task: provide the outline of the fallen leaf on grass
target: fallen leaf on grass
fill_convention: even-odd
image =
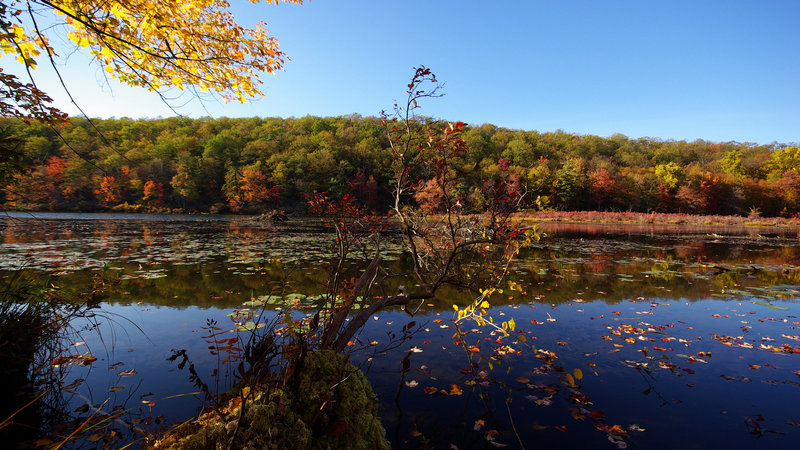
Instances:
[[[96,442],[98,441],[104,437],[104,435],[99,433],[95,433],[90,436],[86,438],[85,439],[90,442]]]

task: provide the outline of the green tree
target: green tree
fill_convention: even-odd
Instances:
[[[670,162],[666,164],[660,164],[655,167],[655,174],[659,181],[673,191],[683,184],[686,177],[684,170],[677,164],[673,162]]]

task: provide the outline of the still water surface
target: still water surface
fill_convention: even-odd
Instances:
[[[497,320],[515,319],[517,330],[505,339],[473,326],[465,339],[482,371],[469,374],[464,347],[453,342],[452,305],[469,303],[469,296],[452,292],[425,305],[415,318],[396,310],[377,314],[358,338],[360,343],[385,343],[407,323],[416,322],[414,336],[398,348],[376,356],[370,345],[352,354],[351,359],[365,371],[380,399],[380,413],[392,445],[399,448],[492,448],[501,444],[519,448],[572,448],[796,448],[800,425],[800,241],[793,230],[632,225],[544,224],[545,238],[522,256],[510,278],[524,288],[495,297],[490,313]],[[209,382],[218,362],[202,337],[209,319],[232,330],[230,312],[252,298],[268,294],[282,278],[295,292],[316,293],[325,277],[331,237],[312,220],[273,225],[222,217],[70,214],[40,214],[5,217],[0,224],[0,276],[49,277],[65,289],[77,289],[99,273],[121,280],[103,305],[96,329],[83,331],[76,341],[99,359],[89,367],[72,366],[63,385],[85,380],[62,392],[64,409],[79,415],[82,405],[101,405],[126,411],[112,426],[127,437],[190,418],[205,404],[201,395],[180,395],[197,391],[186,372],[167,360],[173,349],[186,349],[199,374]],[[402,266],[402,251],[389,247],[384,256]],[[411,370],[402,374],[402,361],[408,354]]]

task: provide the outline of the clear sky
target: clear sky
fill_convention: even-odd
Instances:
[[[265,98],[245,104],[191,101],[177,110],[190,117],[306,116],[376,115],[402,97],[413,67],[426,64],[446,83],[446,96],[423,104],[422,114],[476,124],[488,123],[518,129],[604,135],[621,133],[631,137],[769,143],[800,143],[800,1],[794,0],[672,0],[668,1],[566,0],[483,1],[417,0],[306,0],[305,5],[253,5],[243,0],[231,0],[237,19],[246,26],[264,19],[291,60],[283,71],[264,78]],[[152,92],[117,85],[103,86],[102,71],[81,53],[72,54],[62,70],[75,99],[93,117],[153,117],[174,115]],[[63,110],[76,113],[42,64],[37,77]],[[6,56],[1,63],[10,69],[13,63]],[[180,98],[173,103],[180,106],[189,98]]]

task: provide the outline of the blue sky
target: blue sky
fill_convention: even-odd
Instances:
[[[446,97],[428,101],[421,110],[426,115],[476,124],[489,123],[516,129],[569,132],[607,136],[616,133],[672,139],[754,142],[800,142],[800,1],[721,1],[540,1],[351,0],[343,1],[307,0],[304,5],[253,5],[243,0],[231,0],[238,20],[247,26],[262,18],[292,60],[282,72],[264,77],[265,98],[243,105],[211,101],[202,106],[194,100],[177,110],[190,117],[294,116],[375,115],[401,98],[414,66],[427,65],[446,83]],[[62,70],[76,100],[93,117],[151,117],[175,115],[152,93],[115,84],[103,86],[102,71],[81,53],[71,54]],[[76,113],[43,65],[36,77],[64,111]],[[9,58],[2,58],[3,67],[11,66]]]

